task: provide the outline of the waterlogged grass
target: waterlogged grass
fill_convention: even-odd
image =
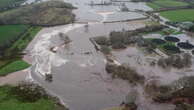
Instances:
[[[53,100],[47,99],[42,98],[35,102],[23,102],[17,99],[17,97],[16,97],[10,93],[10,90],[13,88],[9,86],[2,86],[4,87],[0,87],[0,110],[56,110],[55,103]]]
[[[4,76],[10,73],[22,70],[27,68],[31,65],[27,63],[24,61],[20,60],[16,60],[14,61],[9,63],[5,65],[0,68],[0,76]]]
[[[160,15],[170,20],[170,21],[179,22],[190,21],[194,21],[194,9],[184,9],[180,10],[170,11],[160,12]]]

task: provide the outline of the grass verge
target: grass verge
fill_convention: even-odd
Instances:
[[[29,67],[31,65],[22,60],[16,60],[12,62],[5,65],[0,68],[0,76],[4,76],[10,73],[22,70]]]

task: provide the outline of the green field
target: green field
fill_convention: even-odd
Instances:
[[[18,5],[24,2],[26,0],[0,0],[0,8],[5,8],[10,7],[14,5]]]
[[[42,98],[34,102],[30,102],[26,101],[24,102],[19,99],[10,92],[12,88],[11,86],[2,86],[4,87],[0,87],[0,110],[61,110],[59,109],[57,109],[55,102],[53,100],[49,99]],[[64,109],[60,109],[62,110],[64,110]]]
[[[5,52],[9,52],[10,53],[15,50],[20,51],[21,51],[27,47],[28,43],[30,43],[30,42],[35,36],[42,28],[40,27],[32,27],[30,28],[22,35],[20,37],[16,42],[12,44],[12,46]]]
[[[0,46],[6,45],[7,43],[12,42],[18,38],[19,36],[20,38],[20,35],[26,31],[29,27],[28,25],[3,25],[1,26],[0,27]]]
[[[170,21],[179,22],[190,21],[194,21],[194,9],[184,9],[180,10],[170,11],[161,12],[160,15],[170,20]]]
[[[0,60],[0,76],[3,76],[13,72],[15,72],[29,67],[30,65],[25,62],[21,60],[17,60],[19,59],[17,58],[22,59],[20,58],[22,57],[17,55],[23,52],[22,51],[26,48],[29,43],[41,29],[41,27],[37,27],[31,26],[32,27],[25,25],[3,25],[5,26],[0,26],[0,34],[2,35],[0,40],[1,44],[8,43],[9,41],[9,47],[4,50],[3,51],[3,55],[6,57],[2,57]],[[17,36],[17,38],[15,41],[15,36]],[[14,39],[13,44],[11,41]]]
[[[155,0],[151,2],[146,3],[148,4],[147,5],[154,9],[166,8],[171,7],[177,7],[190,5],[188,3],[180,1],[174,0]]]
[[[17,60],[15,61],[14,61],[5,65],[4,66],[0,68],[0,76],[3,76],[8,74],[12,72],[20,71],[21,70],[29,67],[30,65],[27,63],[21,60]]]

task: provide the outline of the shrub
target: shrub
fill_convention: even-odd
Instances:
[[[98,36],[100,37],[95,37],[94,40],[95,40],[97,44],[102,45],[106,45],[106,46],[110,45],[109,39],[107,37],[103,36]]]
[[[124,32],[114,32],[114,31],[110,33],[110,40],[111,44],[114,44],[119,42],[120,43],[124,43]]]
[[[168,85],[164,85],[169,88],[167,92],[162,92],[153,97],[153,100],[159,102],[165,103],[165,102],[182,103],[186,102],[186,103],[190,102],[189,103],[194,101],[193,99],[194,97],[194,77],[192,76],[186,76],[181,78],[177,80],[176,80],[170,84]],[[183,99],[185,100],[180,100]]]
[[[111,49],[107,46],[103,45],[102,47],[101,45],[101,52],[105,54],[111,54]]]
[[[113,44],[112,43],[112,48],[115,49],[125,49],[126,48],[126,44],[125,46],[122,42],[118,42]]]
[[[40,86],[36,84],[25,82],[23,82],[18,85],[18,86],[12,88],[14,89],[10,90],[12,91],[10,92],[20,100],[24,102],[34,102],[42,98],[48,98],[48,95],[44,89]]]

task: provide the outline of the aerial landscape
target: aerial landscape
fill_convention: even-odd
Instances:
[[[0,0],[0,110],[194,110],[194,0]]]

